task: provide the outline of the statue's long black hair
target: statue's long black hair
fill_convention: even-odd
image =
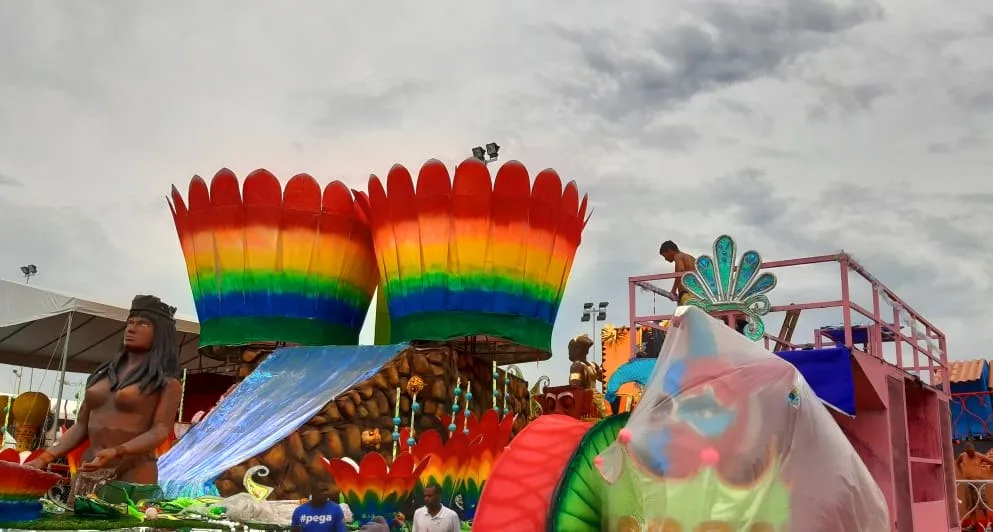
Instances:
[[[151,346],[143,362],[126,375],[120,376],[119,372],[128,352],[123,346],[115,357],[103,363],[92,373],[85,386],[89,388],[104,378],[109,378],[113,392],[137,383],[142,394],[155,393],[164,388],[168,381],[179,377],[180,369],[179,351],[176,341],[176,321],[163,313],[152,310],[137,309],[139,298],[148,298],[144,300],[146,308],[149,303],[156,307],[174,310],[152,296],[139,296],[135,301],[130,316],[149,320],[153,327],[153,338]]]

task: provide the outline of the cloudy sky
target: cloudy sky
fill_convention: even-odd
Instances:
[[[370,172],[382,174],[396,161],[416,167],[431,156],[455,164],[475,145],[497,141],[505,157],[519,159],[534,170],[551,166],[589,192],[596,213],[586,233],[556,330],[556,360],[526,371],[565,380],[565,342],[585,329],[578,319],[583,300],[610,300],[612,322],[626,322],[626,276],[669,271],[656,255],[660,241],[670,237],[694,254],[706,252],[715,236],[726,231],[770,260],[847,250],[948,334],[951,358],[990,358],[991,249],[993,142],[987,126],[993,118],[993,3],[976,0],[659,0],[617,3],[591,1],[397,2],[387,10],[352,2],[253,2],[230,2],[0,2],[0,277],[17,279],[19,266],[33,261],[41,271],[32,283],[112,302],[126,302],[137,292],[155,292],[190,314],[194,312],[179,247],[163,197],[171,186],[228,166],[240,175],[262,166],[285,178],[301,171],[363,187]],[[801,302],[839,289],[829,274],[783,273],[773,303]],[[795,339],[806,339],[817,321],[805,315]],[[0,391],[14,387],[8,367],[0,371]],[[642,297],[640,309],[651,312],[652,298]]]

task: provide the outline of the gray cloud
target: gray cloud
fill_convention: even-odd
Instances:
[[[878,83],[863,83],[847,85],[832,82],[825,79],[820,79],[810,82],[819,95],[817,103],[811,104],[808,108],[808,118],[812,120],[823,120],[833,117],[843,116],[871,110],[877,100],[893,92],[894,88]]]
[[[315,131],[320,134],[345,135],[357,129],[379,131],[397,127],[403,121],[406,109],[416,102],[417,98],[430,92],[433,87],[430,83],[418,80],[404,80],[378,85],[365,83],[360,87],[343,88],[331,96],[319,96],[300,98],[303,102],[310,100],[313,104],[304,106],[301,114],[312,118]]]
[[[795,58],[825,45],[829,37],[880,17],[883,12],[873,0],[858,1],[844,7],[822,0],[806,0],[799,2],[776,2],[753,6],[717,1],[695,3],[691,9],[692,23],[666,24],[640,35],[619,35],[601,30],[578,30],[553,26],[553,32],[577,46],[587,75],[569,87],[566,92],[576,103],[609,121],[640,120],[660,110],[689,101],[696,95],[774,75]]]
[[[0,172],[0,186],[13,187],[22,187],[23,183],[13,177],[2,172]]]
[[[975,148],[983,146],[985,142],[985,134],[975,131],[962,135],[950,142],[932,142],[928,143],[927,148],[930,153],[943,154]]]

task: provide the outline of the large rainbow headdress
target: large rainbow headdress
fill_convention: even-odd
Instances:
[[[189,184],[188,204],[173,186],[170,205],[183,251],[201,328],[201,346],[247,344],[266,340],[306,345],[355,345],[377,282],[370,229],[364,212],[356,207],[351,190],[336,180],[322,190],[314,178],[304,173],[291,178],[284,188],[268,170],[255,170],[245,179],[243,189],[232,171],[222,168],[211,181],[209,188],[203,179],[196,175]]]
[[[564,185],[555,170],[548,169],[538,173],[532,186],[527,169],[515,160],[502,165],[493,181],[484,162],[469,158],[456,168],[453,179],[444,164],[434,159],[422,165],[415,187],[409,170],[397,164],[389,171],[385,188],[379,177],[371,176],[367,206],[380,273],[380,287],[389,312],[391,341],[442,340],[463,336],[488,335],[549,352],[552,329],[586,220],[587,198],[581,197],[574,181]]]

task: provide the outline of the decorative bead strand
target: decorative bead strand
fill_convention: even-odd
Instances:
[[[420,409],[420,405],[417,402],[417,398],[418,394],[415,392],[412,397],[411,416],[409,436],[407,441],[408,447],[413,447],[416,442],[416,431],[415,424],[416,416]]]
[[[459,375],[454,392],[453,404],[451,408],[452,418],[448,428],[450,436],[454,434],[457,429],[457,416],[460,409],[459,401],[462,393],[461,384],[461,378]]]
[[[418,393],[424,389],[425,383],[421,377],[414,375],[408,380],[407,387],[407,393],[411,395],[412,399],[411,410],[411,416],[409,436],[407,441],[408,447],[413,447],[416,441],[416,432],[415,423],[417,414],[421,407],[417,401]]]
[[[400,414],[400,409],[401,387],[396,387],[395,411],[393,421],[394,426],[392,434],[393,446],[393,451],[392,455],[394,461],[397,455],[400,436],[399,428],[402,421]]]
[[[496,361],[494,360],[492,363],[492,409],[499,413],[499,409],[497,405],[498,397],[498,374]]]
[[[463,433],[468,436],[469,434],[469,417],[471,413],[471,401],[473,396],[471,392],[471,386],[472,382],[468,381],[466,390],[465,399],[465,407],[463,411]]]
[[[502,413],[505,417],[509,411],[507,407],[508,388],[509,378],[509,373],[505,370],[503,378],[503,404]]]
[[[177,421],[182,422],[182,416],[184,404],[185,395],[187,380],[187,373],[188,369],[184,367],[182,375],[181,388],[181,393],[177,416]]]

